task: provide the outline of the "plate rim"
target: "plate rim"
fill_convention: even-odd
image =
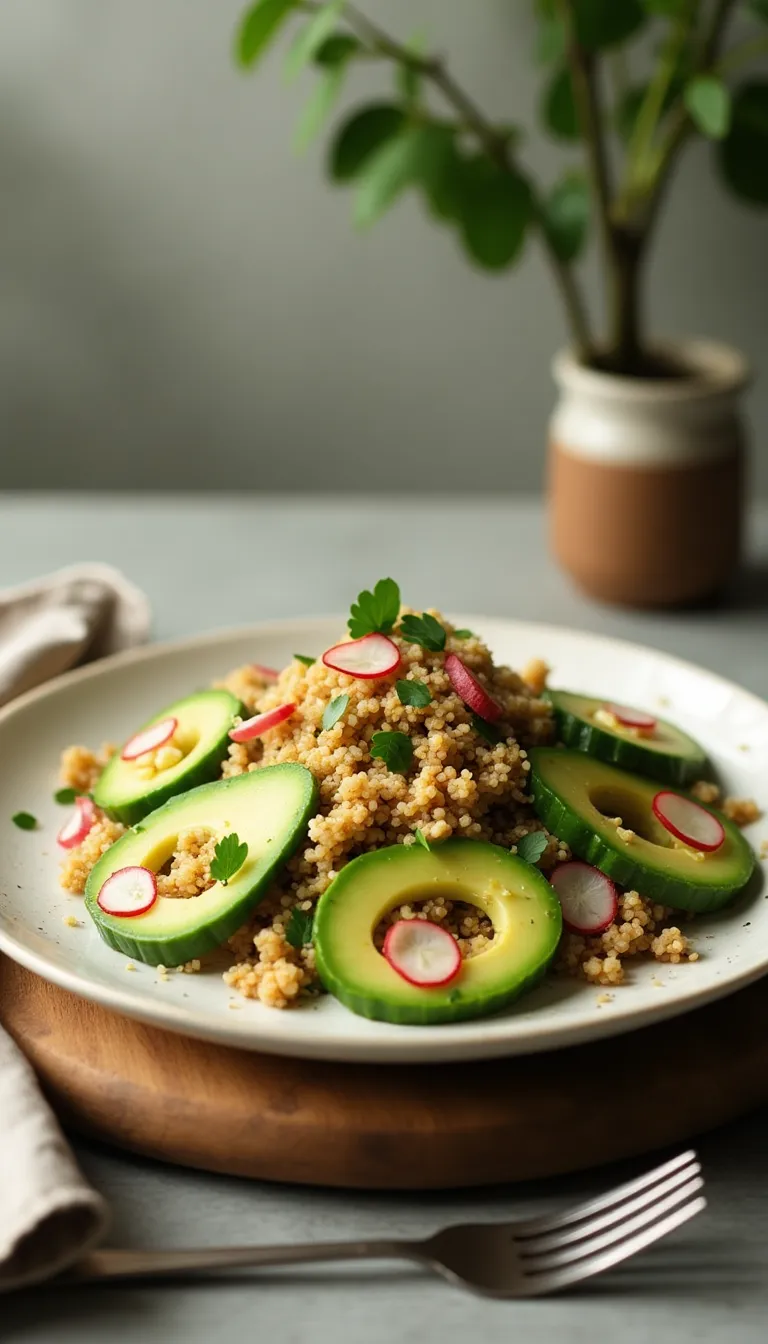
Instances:
[[[334,1036],[334,1041],[302,1039],[300,1029],[283,1039],[277,1033],[265,1041],[251,1023],[210,1021],[202,1010],[183,1009],[168,1001],[136,999],[128,987],[103,986],[66,967],[58,967],[0,928],[0,951],[39,977],[77,996],[135,1020],[191,1037],[260,1053],[320,1060],[393,1064],[446,1063],[549,1052],[624,1034],[692,1011],[730,995],[768,974],[768,949],[763,963],[753,964],[720,983],[690,988],[660,1002],[598,1015],[586,1022],[558,1026],[529,1023],[524,1037],[511,1042],[504,1033],[505,1017],[492,1017],[438,1027],[402,1028],[407,1034],[391,1039]],[[298,625],[321,629],[345,619],[331,615],[295,616],[214,629],[176,639],[149,643],[115,653],[64,673],[22,694],[0,709],[0,728],[18,713],[73,686],[108,674],[114,669],[230,642],[280,636]],[[457,619],[481,625],[524,628],[530,633],[585,640],[593,646],[619,646],[628,653],[652,654],[684,672],[703,675],[749,702],[762,714],[768,713],[768,703],[755,693],[702,666],[650,645],[572,627],[477,613],[459,613]],[[476,1030],[481,1022],[486,1029],[486,1038],[479,1041]],[[442,1039],[445,1045],[433,1054],[432,1046]]]

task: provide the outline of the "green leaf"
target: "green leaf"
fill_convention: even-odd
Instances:
[[[38,823],[36,817],[30,813],[25,811],[20,811],[13,815],[11,819],[14,825],[23,830],[29,831],[37,829]]]
[[[731,118],[731,100],[729,90],[720,79],[712,75],[701,75],[691,80],[686,86],[684,96],[685,105],[694,123],[703,134],[712,139],[721,140],[729,133]]]
[[[563,178],[544,201],[543,210],[543,225],[551,245],[558,258],[567,263],[573,262],[582,251],[588,234],[591,201],[589,187],[585,177],[579,173],[572,173]]]
[[[407,63],[399,62],[395,70],[395,86],[406,105],[413,106],[418,102],[421,90],[421,73],[411,65]]]
[[[475,713],[471,714],[471,722],[474,729],[485,741],[491,745],[496,745],[502,741],[502,736],[498,729],[493,725]]]
[[[348,694],[344,693],[332,699],[325,709],[322,716],[322,728],[327,731],[334,727],[337,722],[342,718],[348,707],[350,698]]]
[[[465,161],[456,144],[456,131],[454,127],[432,123],[430,154],[425,159],[421,172],[420,183],[430,212],[437,220],[452,222],[460,218],[461,206],[461,195],[464,178]]]
[[[740,87],[733,97],[731,130],[719,147],[720,167],[727,184],[736,195],[757,206],[768,206],[768,81],[753,81]]]
[[[243,15],[236,33],[235,46],[236,59],[243,68],[252,68],[261,56],[295,7],[297,0],[258,0]]]
[[[248,844],[241,841],[235,832],[222,837],[215,847],[213,860],[210,865],[210,873],[212,878],[226,886],[229,880],[240,870],[248,854]]]
[[[425,707],[431,703],[432,697],[430,690],[424,683],[418,680],[398,680],[396,684],[396,690],[399,700],[403,705],[421,708]]]
[[[401,600],[399,586],[390,577],[377,581],[372,592],[364,589],[358,596],[357,602],[352,605],[348,622],[348,629],[352,638],[359,638],[370,633],[390,633],[399,617]]]
[[[333,33],[345,7],[346,0],[331,0],[326,4],[316,10],[305,26],[300,29],[286,56],[285,65],[285,74],[288,79],[294,79],[308,63],[314,59],[316,53]]]
[[[541,117],[546,127],[554,136],[567,141],[576,141],[582,135],[575,101],[571,76],[567,67],[563,66],[555,71],[545,90],[541,107]]]
[[[293,655],[294,660],[299,662],[305,666],[309,667],[314,665],[317,660],[311,656],[295,653]]]
[[[641,0],[647,12],[656,15],[666,17],[676,17],[684,12],[690,5],[690,0]]]
[[[475,638],[474,632],[468,629],[460,629],[453,632],[454,638],[461,639]]]
[[[315,64],[324,67],[334,67],[345,64],[363,50],[362,45],[358,39],[351,34],[343,33],[335,33],[325,39],[315,51],[312,58]]]
[[[517,856],[530,864],[536,864],[547,848],[548,838],[545,832],[539,830],[528,833],[516,845]]]
[[[304,151],[322,127],[337,101],[345,78],[346,68],[343,64],[331,65],[324,68],[313,92],[306,104],[299,119],[294,136],[294,148],[299,152]]]
[[[422,616],[410,615],[404,616],[400,624],[400,632],[403,638],[410,643],[414,643],[428,650],[435,652],[441,651],[445,648],[446,638],[446,632],[443,626],[432,616],[425,612]]]
[[[576,37],[579,43],[589,51],[596,51],[620,44],[635,34],[645,22],[647,15],[639,0],[574,0],[573,7]]]
[[[371,756],[383,760],[390,771],[394,773],[406,773],[412,763],[413,747],[411,740],[406,734],[398,731],[381,731],[373,734],[371,741]]]
[[[381,217],[407,187],[424,179],[429,174],[436,143],[442,140],[439,129],[429,124],[406,125],[399,135],[389,141],[369,160],[360,176],[354,214],[355,222],[359,228],[368,227]]]
[[[393,104],[380,103],[370,105],[352,115],[342,126],[331,147],[329,163],[329,172],[332,179],[337,182],[349,181],[357,177],[382,147],[399,134],[405,123],[405,114],[401,108]]]
[[[58,789],[54,795],[54,799],[57,804],[64,805],[73,804],[78,796],[78,792],[73,788],[69,787]]]
[[[298,906],[292,909],[285,929],[285,939],[294,949],[299,950],[303,947],[310,944],[312,940],[312,936],[314,912],[301,910]]]
[[[534,58],[537,63],[542,65],[558,63],[564,58],[567,41],[567,34],[565,24],[560,14],[553,13],[542,16],[538,24],[534,50]]]
[[[460,221],[462,241],[469,256],[483,268],[496,271],[506,268],[517,258],[523,246],[527,229],[533,215],[531,192],[527,181],[513,171],[503,171],[482,154],[465,160],[460,201]]]
[[[418,827],[414,833],[415,838],[415,842],[428,852],[431,852],[431,847],[429,842],[421,829]]]
[[[758,18],[765,22],[768,22],[768,0],[747,0],[748,7],[755,15]]]

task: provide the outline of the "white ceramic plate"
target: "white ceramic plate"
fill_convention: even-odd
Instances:
[[[768,972],[768,904],[762,867],[749,890],[728,912],[696,921],[694,930],[701,961],[676,967],[649,962],[629,963],[627,984],[617,989],[610,1003],[600,1003],[601,991],[581,981],[553,977],[502,1015],[470,1023],[430,1028],[393,1026],[357,1018],[329,996],[282,1013],[231,994],[216,971],[195,975],[173,974],[165,984],[148,965],[126,974],[125,959],[102,944],[80,901],[58,889],[56,833],[68,813],[53,802],[59,752],[66,744],[121,740],[162,705],[203,686],[248,660],[281,667],[295,651],[319,652],[336,640],[344,621],[323,618],[219,633],[115,657],[66,677],[21,699],[0,714],[0,949],[40,976],[109,1008],[165,1028],[243,1048],[289,1055],[343,1060],[417,1062],[510,1055],[552,1049],[615,1034],[678,1014],[732,991]],[[729,792],[768,804],[768,704],[705,671],[650,649],[570,630],[470,616],[458,619],[487,638],[497,660],[519,667],[530,657],[541,656],[552,666],[552,683],[623,701],[671,718],[704,743]],[[11,824],[11,815],[22,808],[37,816],[43,829],[24,833]],[[768,824],[757,823],[748,833],[756,849],[768,831]],[[71,929],[63,921],[74,913],[84,926]]]

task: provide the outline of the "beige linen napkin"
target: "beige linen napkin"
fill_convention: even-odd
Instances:
[[[0,1292],[42,1280],[64,1269],[97,1244],[107,1227],[107,1206],[81,1174],[52,1113],[43,1098],[30,1068],[10,1038],[0,1030]],[[78,664],[147,640],[151,619],[146,597],[118,572],[105,565],[90,564],[73,567],[15,589],[0,591],[0,706],[26,690]]]

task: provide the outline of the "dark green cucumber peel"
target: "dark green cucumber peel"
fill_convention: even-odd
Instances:
[[[708,774],[708,762],[703,748],[687,734],[666,720],[657,719],[657,725],[680,747],[677,751],[654,747],[652,739],[634,738],[617,733],[585,716],[584,705],[600,709],[603,701],[569,691],[548,690],[543,693],[552,706],[559,739],[568,747],[663,783],[682,786]]]
[[[653,815],[651,804],[657,784],[577,753],[555,748],[536,748],[531,751],[533,808],[548,830],[568,845],[575,856],[597,867],[624,889],[636,889],[647,898],[683,911],[706,912],[717,910],[733,899],[747,884],[755,866],[755,854],[737,827],[715,808],[707,807],[719,820],[727,833],[723,847],[699,861],[689,856]],[[590,793],[612,794],[617,801],[616,814],[627,813],[627,800],[636,812],[623,818],[626,826],[639,832],[633,841],[622,841],[602,810],[598,811],[589,798]],[[583,791],[572,788],[576,770],[583,775]],[[565,766],[570,789],[565,788],[561,778]]]

